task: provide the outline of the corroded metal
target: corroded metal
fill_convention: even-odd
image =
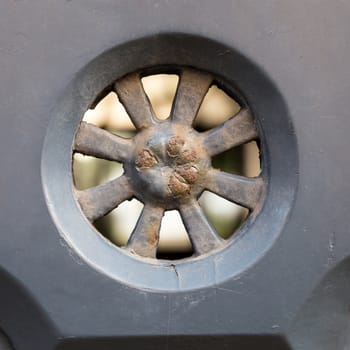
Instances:
[[[201,104],[209,88],[213,81],[213,77],[209,74],[191,69],[186,69],[181,74],[178,87],[176,93],[171,114],[171,117],[174,122],[182,123],[191,126],[197,114]]]
[[[210,252],[212,250],[222,247],[225,241],[219,236],[206,217],[200,207],[196,200],[191,199],[188,203],[183,203],[179,208],[180,213],[184,222],[184,224],[191,239],[194,249],[197,254],[202,254]]]
[[[138,73],[133,73],[120,80],[116,82],[115,87],[118,96],[120,100],[124,106],[136,128],[141,129],[146,128],[152,125],[152,123],[155,118],[154,112],[149,100],[145,92],[142,84],[141,79]]]
[[[112,134],[104,130],[86,122],[82,122],[75,136],[74,151],[99,158],[115,161],[125,161],[128,157],[132,148],[132,143],[131,141]]]
[[[76,191],[76,196],[82,210],[88,219],[92,222],[114,209],[123,201],[134,197],[146,204],[125,248],[131,252],[146,257],[156,257],[161,221],[165,210],[175,209],[179,210],[193,246],[196,255],[207,253],[223,246],[225,242],[216,232],[200,208],[197,199],[204,190],[209,190],[252,211],[261,203],[266,185],[262,177],[250,178],[232,175],[213,168],[211,164],[211,157],[224,151],[258,138],[254,119],[248,109],[244,108],[236,115],[221,125],[207,132],[199,133],[191,127],[205,96],[213,81],[213,76],[190,68],[182,71],[170,118],[164,122],[155,119],[152,107],[143,89],[139,73],[135,73],[121,79],[115,85],[118,96],[128,112],[138,131],[133,139],[124,139],[86,123],[81,123],[75,138],[74,151],[93,156],[123,162],[125,173],[121,177],[106,184],[82,191]]]
[[[179,154],[181,150],[184,145],[185,141],[181,138],[178,136],[175,136],[171,137],[167,144],[167,154],[171,157],[177,157]]]
[[[252,210],[254,209],[261,195],[264,188],[264,181],[260,178],[249,178],[241,176],[235,175],[230,174],[216,170],[211,170],[208,174],[206,181],[206,188],[211,191],[235,203]]]
[[[80,204],[82,209],[89,221],[93,222],[94,221],[107,214],[124,201],[133,197],[134,194],[132,189],[126,176],[124,175],[105,184],[104,184],[81,191],[76,191],[76,196]]]
[[[128,161],[124,163],[125,171],[136,193],[136,197],[144,203],[151,203],[156,206],[160,206],[166,209],[176,209],[179,203],[187,200],[200,194],[203,189],[203,182],[205,175],[210,168],[210,159],[205,152],[200,135],[191,128],[175,123],[171,119],[160,123],[156,123],[151,127],[141,131],[134,137],[135,148]]]
[[[204,144],[209,156],[214,156],[234,147],[249,142],[258,138],[258,134],[253,117],[248,109],[243,108],[236,115],[219,126],[206,132],[204,136]]]
[[[156,158],[149,150],[145,149],[143,149],[138,155],[135,161],[135,164],[137,168],[141,169],[145,169],[150,168],[156,164],[157,163],[157,159]]]
[[[161,222],[164,212],[163,208],[150,205],[146,204],[132,233],[126,247],[128,249],[132,252],[142,256],[156,258],[156,252],[159,240],[159,233]]]

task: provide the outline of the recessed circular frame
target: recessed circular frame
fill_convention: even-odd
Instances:
[[[297,158],[295,138],[284,102],[274,85],[252,62],[233,50],[205,38],[183,35],[166,34],[131,42],[102,54],[84,68],[73,81],[58,104],[49,127],[43,150],[42,167],[43,185],[49,209],[62,237],[86,261],[103,273],[125,284],[153,290],[184,290],[201,288],[237,276],[262,257],[273,244],[284,226],[296,191]],[[250,215],[234,236],[227,240],[220,238],[208,222],[196,200],[205,189],[250,209]],[[132,139],[122,138],[81,120],[86,110],[98,102],[105,95],[114,89],[138,131]],[[122,202],[133,197],[144,203],[144,208],[127,244],[121,250],[98,233],[91,223],[112,210]],[[193,245],[194,257],[171,261],[155,259],[160,225],[164,210],[178,209]],[[111,182],[89,189],[79,191],[74,188],[71,167],[74,152],[124,163],[125,173]],[[240,103],[241,111],[220,126],[204,132],[197,132],[192,125],[203,99],[212,83],[220,86]],[[211,165],[211,157],[236,146],[258,138],[262,157],[262,172],[258,178],[247,178],[222,172]],[[180,78],[170,117],[162,122],[156,118],[141,83],[142,76],[155,72],[176,72]],[[227,52],[223,56],[217,52]]]
[[[260,203],[266,186],[266,181],[262,177],[250,178],[229,174],[213,168],[211,164],[211,157],[258,138],[258,133],[253,116],[247,108],[242,108],[236,115],[217,127],[206,132],[197,132],[192,126],[204,97],[215,80],[211,74],[191,68],[178,69],[180,79],[170,118],[165,121],[157,120],[141,82],[142,72],[132,73],[118,80],[115,85],[115,90],[130,116],[138,132],[131,140],[123,138],[85,122],[81,123],[75,138],[73,151],[88,155],[124,163],[125,173],[121,177],[99,186],[76,192],[76,196],[83,212],[89,221],[93,222],[111,211],[124,201],[135,197],[144,203],[144,208],[133,232],[125,247],[129,252],[145,257],[156,258],[161,222],[165,210],[175,209],[179,210],[193,246],[195,256],[208,253],[216,249],[222,248],[230,241],[222,239],[208,221],[198,203],[198,198],[204,190],[208,190],[245,207],[252,211],[261,207]]]

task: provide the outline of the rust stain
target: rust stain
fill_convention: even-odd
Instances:
[[[198,178],[198,169],[193,166],[189,166],[187,167],[179,167],[176,169],[176,173],[178,173],[186,182],[190,184],[194,184]]]
[[[155,157],[149,150],[143,149],[138,155],[136,160],[135,162],[136,166],[142,169],[146,168],[150,168],[157,163],[157,159]]]
[[[190,188],[189,184],[187,184],[181,176],[177,175],[175,171],[171,176],[170,174],[169,183],[169,188],[173,195],[176,197],[182,196],[190,193]]]
[[[149,229],[148,234],[149,240],[148,238],[149,243],[151,246],[155,246],[157,244],[158,240],[158,233],[157,228],[152,227],[150,228]]]
[[[193,148],[189,149],[182,150],[179,156],[176,161],[177,164],[184,164],[194,162],[197,160],[197,153]]]
[[[177,157],[179,154],[184,144],[185,143],[183,139],[178,136],[174,136],[168,141],[167,148],[167,153],[169,156],[170,157]]]

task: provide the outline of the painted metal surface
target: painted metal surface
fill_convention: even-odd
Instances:
[[[0,326],[16,350],[85,350],[125,348],[130,349],[244,349],[343,350],[349,347],[349,331],[350,260],[348,219],[349,211],[349,100],[350,72],[348,66],[350,51],[348,36],[350,10],[345,1],[276,1],[204,0],[200,2],[155,0],[141,2],[137,0],[10,1],[3,0],[0,13],[0,103],[1,107],[0,148],[1,167],[0,186]],[[269,180],[264,206],[252,225],[248,225],[235,243],[207,257],[162,266],[128,257],[96,234],[73,198],[71,171],[72,141],[82,116],[97,98],[96,93],[137,69],[163,64],[180,64],[199,68],[229,81],[248,101],[259,128],[259,137],[264,139],[264,162]]]

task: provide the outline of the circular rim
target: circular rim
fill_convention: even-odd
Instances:
[[[123,283],[137,287],[157,291],[172,291],[196,289],[210,286],[241,274],[260,259],[273,244],[282,230],[292,206],[297,186],[297,145],[286,105],[277,89],[264,73],[250,61],[237,52],[218,43],[204,38],[180,34],[165,34],[158,36],[140,39],[115,48],[102,54],[85,67],[72,82],[55,108],[47,133],[44,145],[42,159],[42,179],[46,200],[51,214],[61,235],[84,260],[103,273]],[[252,216],[242,225],[238,233],[224,249],[191,260],[163,261],[152,259],[136,258],[122,252],[106,239],[99,235],[82,214],[73,196],[71,165],[72,144],[76,130],[84,113],[115,80],[131,72],[141,69],[148,69],[152,72],[153,67],[173,67],[178,65],[193,66],[222,78],[223,86],[240,92],[248,104],[257,120],[257,125],[262,142],[263,165],[262,174],[268,178],[269,183],[263,208],[256,217]],[[219,56],[218,52],[228,52]]]

